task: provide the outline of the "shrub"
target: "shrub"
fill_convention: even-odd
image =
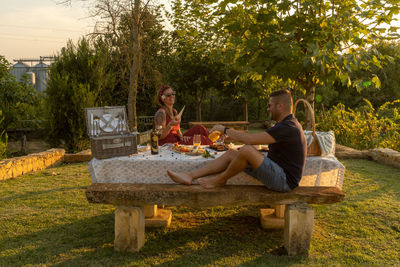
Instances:
[[[335,133],[337,143],[359,149],[369,149],[378,147],[389,148],[400,151],[400,100],[396,100],[392,102],[388,102],[383,105],[376,111],[368,100],[364,99],[364,105],[355,109],[347,108],[341,103],[333,107],[325,113],[324,112],[317,114],[317,128],[322,131],[333,130]]]
[[[6,154],[7,142],[7,133],[6,135],[5,130],[0,130],[0,160],[4,158]],[[0,125],[4,118],[2,114],[2,112],[0,109]]]
[[[66,149],[71,152],[79,151],[89,147],[89,142],[87,134],[85,116],[85,107],[92,107],[106,104],[99,101],[103,90],[110,89],[109,82],[113,80],[106,71],[105,67],[107,62],[106,51],[103,46],[97,49],[90,45],[86,39],[81,39],[76,46],[71,42],[68,43],[67,47],[62,49],[61,53],[57,58],[51,68],[49,81],[46,93],[47,93],[48,119],[50,132],[49,135],[51,144],[55,146],[60,146],[63,142]]]

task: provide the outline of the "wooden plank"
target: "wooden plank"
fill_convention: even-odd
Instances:
[[[86,188],[86,196],[89,202],[94,203],[103,203],[117,205],[133,206],[156,205],[166,205],[196,207],[229,206],[251,205],[258,204],[283,205],[296,203],[300,202],[314,204],[328,204],[342,201],[344,197],[344,193],[338,188],[334,187],[299,187],[288,193],[282,193],[269,190],[262,186],[238,185],[228,185],[212,189],[205,189],[198,185],[191,185],[191,186],[172,184],[134,184],[112,183],[95,183]]]
[[[192,127],[199,124],[203,125],[203,126],[209,130],[210,129],[214,126],[218,124],[224,125],[224,126],[236,129],[237,130],[247,130],[249,123],[248,121],[213,121],[209,122],[189,122],[189,127]]]

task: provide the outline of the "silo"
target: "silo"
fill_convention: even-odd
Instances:
[[[12,69],[10,71],[11,74],[15,76],[18,81],[22,81],[21,80],[22,75],[26,73],[29,69],[29,66],[21,61],[18,61],[17,63],[13,65]]]
[[[29,71],[25,73],[27,74],[32,85],[33,86],[35,86],[36,83],[35,74],[34,72]]]
[[[36,82],[34,88],[35,86],[35,90],[39,92],[44,92],[46,89],[48,78],[48,69],[49,69],[48,65],[44,63],[41,60],[41,62],[37,64],[31,68],[31,71],[35,73]]]

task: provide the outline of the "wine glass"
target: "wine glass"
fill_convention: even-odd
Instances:
[[[201,135],[197,134],[193,136],[193,145],[196,146],[200,146],[201,144]]]

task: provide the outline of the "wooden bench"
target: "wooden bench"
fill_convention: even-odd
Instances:
[[[330,204],[342,201],[345,195],[338,187],[299,187],[288,193],[281,193],[268,190],[263,186],[241,185],[228,185],[213,189],[205,189],[198,185],[189,186],[170,184],[136,184],[114,183],[94,183],[86,189],[87,200],[91,203],[102,203],[115,205],[115,233],[114,248],[118,251],[139,251],[144,244],[145,238],[144,207],[151,205],[165,205],[195,207],[231,206],[250,205],[285,205],[284,222],[284,245],[289,255],[308,254],[314,223],[314,213],[312,208],[309,204]]]
[[[200,124],[202,125],[209,130],[214,126],[218,124],[221,124],[227,127],[239,130],[243,130],[246,131],[248,130],[249,122],[247,121],[213,121],[209,122],[189,122],[189,126],[190,128],[196,125]]]

